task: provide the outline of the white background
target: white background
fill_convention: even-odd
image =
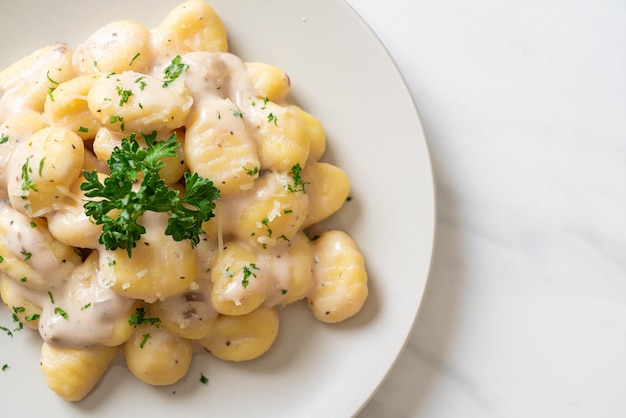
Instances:
[[[412,336],[390,377],[358,418],[585,417],[626,417],[626,2],[619,0],[472,0],[347,0],[380,37],[402,72],[421,114],[432,156],[438,193],[438,233],[430,285]]]

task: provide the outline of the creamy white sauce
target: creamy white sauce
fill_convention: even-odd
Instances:
[[[113,274],[111,266],[116,260],[96,242],[85,246],[94,250],[82,264],[76,265],[58,259],[50,249],[50,242],[43,239],[38,230],[30,225],[31,218],[12,207],[7,201],[9,185],[13,184],[13,194],[24,194],[20,163],[26,156],[20,150],[34,132],[23,126],[14,129],[8,122],[0,128],[10,139],[4,144],[0,144],[0,199],[0,224],[5,232],[1,239],[17,258],[25,251],[32,254],[27,263],[47,282],[47,288],[39,290],[20,285],[21,297],[42,308],[38,331],[45,342],[82,346],[105,343],[111,338],[115,322],[127,314],[134,301],[116,293],[111,287],[120,279]],[[189,67],[177,81],[177,89],[190,96],[179,105],[181,109],[192,114],[199,109],[202,119],[202,109],[211,107],[212,101],[230,99],[235,111],[239,111],[253,136],[259,119],[267,117],[259,111],[244,61],[231,53],[193,52],[182,56],[182,62]],[[242,192],[218,202],[216,213],[219,231],[217,240],[208,242],[206,236],[197,248],[197,278],[184,293],[165,300],[167,308],[180,317],[181,328],[190,315],[213,317],[217,314],[209,302],[212,286],[209,270],[215,259],[221,257],[223,244],[229,237],[228,232],[251,200],[271,198],[274,189],[284,187],[287,175],[278,173],[269,181],[269,186]],[[223,293],[223,297],[236,302],[252,289],[266,289],[265,305],[272,306],[281,302],[290,283],[291,263],[287,244],[260,256],[257,276],[251,278],[247,290],[234,281]],[[133,89],[138,97],[148,103],[157,103],[170,100],[161,86],[155,87],[154,79],[161,79],[171,57],[160,55],[157,50],[151,60],[141,62],[146,73],[128,72],[117,75],[122,89]],[[31,80],[41,79],[41,75],[25,75],[25,80],[18,80],[0,98],[0,122],[6,122],[8,117],[33,111],[30,104],[11,93]],[[73,56],[76,74],[99,73],[88,59],[104,56],[108,44],[105,39],[93,38],[77,48],[81,55]],[[45,216],[56,222],[55,228],[73,228],[72,223],[86,222],[86,217],[77,203],[80,197],[64,190],[72,204],[66,208],[56,207]],[[60,53],[67,62],[68,50],[60,47],[40,56],[37,68],[59,60]],[[148,115],[142,126],[158,126],[162,122],[172,130],[166,116],[156,113]],[[164,229],[163,216],[148,216],[146,228]],[[266,217],[271,220],[280,216],[284,209],[278,200]],[[150,78],[151,84],[139,93],[136,80],[143,75]],[[235,130],[230,124],[240,123],[234,118],[224,118],[222,130]],[[92,158],[86,161],[88,168],[102,166]],[[98,239],[90,229],[86,240]],[[177,257],[171,257],[167,262],[176,263]],[[273,239],[265,244],[275,245],[277,239]],[[20,198],[13,197],[12,202],[20,202]],[[122,284],[125,291],[131,284]],[[243,167],[249,161],[241,161]],[[252,189],[252,183],[244,188]],[[101,110],[91,109],[94,114]],[[122,136],[116,133],[111,138]]]

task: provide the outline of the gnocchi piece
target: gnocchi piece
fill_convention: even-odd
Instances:
[[[50,389],[63,399],[69,401],[79,401],[89,394],[89,393],[100,380],[119,351],[119,347],[110,347],[97,345],[81,348],[62,346],[47,343],[43,343],[41,351],[40,368]]]
[[[284,71],[277,67],[270,64],[259,62],[247,62],[246,67],[252,88],[261,101],[269,100],[275,103],[282,103],[288,95],[290,88],[290,81],[289,77]]]
[[[48,290],[43,308],[43,314],[39,324],[39,331],[44,341],[73,346],[87,346],[95,344],[110,346],[118,346],[128,339],[132,333],[132,328],[129,324],[129,318],[136,305],[133,300],[118,295],[109,288],[103,286],[99,280],[98,261],[99,255],[94,250],[82,264],[76,267],[63,284]]]
[[[148,306],[148,313],[150,317],[156,317],[160,319],[160,325],[174,335],[191,340],[196,340],[206,336],[212,327],[216,317],[217,313],[211,303],[210,294],[202,291],[191,291],[178,295],[172,296],[162,301],[158,301]]]
[[[134,376],[143,382],[148,384],[160,386],[174,384],[185,376],[190,366],[193,353],[193,346],[191,341],[174,335],[164,329],[149,325],[141,325],[136,327],[131,338],[122,346],[127,366]]]
[[[310,147],[309,158],[310,161],[319,161],[325,153],[326,143],[326,138],[325,131],[321,122],[314,116],[304,110],[299,106],[290,104],[286,106],[292,114],[302,121],[309,138]]]
[[[102,226],[92,222],[85,212],[84,205],[86,198],[80,186],[84,181],[84,177],[82,176],[69,187],[69,196],[66,197],[62,205],[56,210],[45,214],[48,229],[53,236],[62,243],[66,245],[79,248],[96,249],[99,245],[98,241],[102,231]]]
[[[95,32],[76,48],[73,58],[73,64],[79,74],[89,75],[99,73],[105,74],[118,73],[130,70],[144,73],[150,71],[154,62],[154,57],[152,52],[150,31],[143,25],[137,22],[125,20],[109,23]]]
[[[60,125],[77,134],[83,139],[89,139],[94,137],[100,125],[93,116],[88,107],[87,96],[96,78],[95,76],[80,76],[64,82],[58,85],[46,98],[44,106],[44,115],[48,124]]]
[[[211,279],[213,283],[211,295],[211,301],[217,312],[227,315],[241,315],[249,313],[260,306],[265,301],[267,284],[266,272],[259,267],[259,258],[257,253],[243,242],[233,241],[225,245],[225,249],[217,258],[211,269]]]
[[[31,110],[41,113],[47,96],[52,93],[57,86],[73,77],[75,73],[72,66],[72,52],[65,43],[57,43],[38,50],[0,72],[0,89],[3,93],[0,100],[0,123],[4,123],[10,116],[15,115],[22,111]]]
[[[243,208],[241,215],[234,220],[233,233],[238,239],[245,240],[263,248],[272,247],[282,240],[289,240],[300,230],[305,221],[309,205],[309,195],[302,190],[303,185],[290,174],[282,174],[275,172],[267,172],[256,181],[255,188],[246,194],[245,198],[242,198]]]
[[[47,291],[50,284],[69,276],[75,267],[81,263],[81,257],[73,247],[66,246],[56,239],[47,229],[43,219],[33,219],[17,211],[5,202],[0,204],[0,254],[2,258],[0,265],[0,272],[29,289],[43,291]]]
[[[34,301],[37,298],[25,298],[26,292],[24,292],[18,282],[9,278],[0,273],[0,294],[3,302],[9,311],[26,327],[36,330],[39,325],[39,319],[43,309]]]
[[[262,268],[272,272],[273,286],[268,289],[268,296],[265,303],[270,306],[279,305],[286,305],[302,299],[308,294],[313,285],[313,251],[311,243],[303,232],[298,232],[288,241],[283,242],[266,254],[262,263]]]
[[[215,322],[214,326],[209,335],[198,341],[202,347],[216,357],[225,360],[238,362],[251,360],[257,358],[269,350],[273,344],[277,336],[279,328],[279,316],[274,308],[262,306],[245,315],[236,316],[220,315]]]
[[[69,187],[81,175],[84,159],[84,147],[82,139],[76,134],[62,127],[52,126],[41,130],[32,135],[28,141],[18,143],[9,170],[8,189],[9,199],[14,208],[34,217],[40,216],[59,207],[62,203]]]
[[[258,104],[242,107],[244,119],[248,122],[250,129],[256,136],[260,162],[262,168],[281,172],[288,172],[296,165],[304,167],[309,156],[310,146],[310,139],[303,122],[286,108],[275,103],[268,101],[262,105]]]
[[[174,8],[165,18],[154,32],[154,40],[155,48],[164,56],[170,59],[179,54],[196,51],[223,52],[228,51],[227,33],[221,19],[210,5],[201,0],[189,0]]]
[[[336,212],[342,207],[349,195],[350,189],[350,182],[348,176],[343,170],[336,166],[325,162],[310,162],[302,171],[302,177],[307,183],[307,192],[309,195],[309,206],[306,220],[303,226],[305,228],[322,221]]]
[[[252,188],[255,180],[258,176],[261,164],[258,157],[254,140],[250,135],[243,120],[243,116],[236,106],[232,101],[217,99],[209,102],[197,110],[191,115],[186,134],[186,161],[191,171],[195,172],[203,177],[211,179],[220,192],[221,196],[238,193]],[[220,122],[229,118],[233,123],[225,124]]]
[[[115,292],[126,297],[151,302],[189,291],[195,283],[196,277],[196,264],[195,253],[189,242],[182,241],[178,242],[173,240],[171,236],[163,234],[168,217],[167,213],[146,212],[140,219],[141,223],[146,227],[146,232],[133,250],[131,259],[123,249],[109,250],[101,250],[100,255],[100,270]]]
[[[345,320],[360,311],[368,295],[367,280],[367,274],[363,257],[359,251],[355,242],[349,235],[342,231],[336,230],[324,231],[313,243],[314,247],[315,261],[313,273],[315,282],[314,286],[307,297],[309,307],[314,316],[319,320],[326,323],[335,323]]]
[[[46,127],[43,116],[39,113],[34,111],[25,111],[6,120],[0,127],[0,198],[8,197],[7,189],[9,176],[7,175],[15,149],[20,142],[28,141],[31,136],[36,132]]]
[[[149,134],[156,131],[171,131],[182,127],[193,103],[193,99],[189,94],[184,83],[180,82],[173,82],[164,87],[164,82],[154,77],[133,71],[126,71],[120,74],[108,75],[101,75],[93,84],[88,94],[88,106],[93,116],[105,127],[120,132],[133,132]]]

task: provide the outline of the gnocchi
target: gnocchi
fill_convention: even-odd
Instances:
[[[173,385],[187,374],[197,347],[224,361],[248,361],[264,355],[276,341],[284,305],[307,304],[313,317],[325,323],[341,322],[360,312],[368,296],[368,278],[364,259],[356,243],[347,233],[319,224],[341,209],[351,190],[347,172],[323,160],[327,138],[320,120],[288,100],[292,81],[283,69],[261,62],[246,62],[229,51],[226,29],[214,9],[203,0],[188,0],[172,10],[153,31],[136,21],[117,21],[100,28],[74,49],[62,43],[42,48],[0,72],[0,297],[16,322],[38,332],[42,341],[40,368],[50,389],[66,401],[79,401],[91,392],[116,357],[122,357],[131,374],[148,385]],[[197,192],[202,185],[214,187],[214,195]],[[113,192],[119,199],[119,206],[111,205]],[[314,227],[321,235],[308,237]]]

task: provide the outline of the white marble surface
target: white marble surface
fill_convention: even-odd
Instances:
[[[626,2],[619,0],[386,0],[348,0],[380,37],[404,75],[421,114],[431,150],[438,192],[438,231],[430,285],[411,339],[389,378],[358,418],[553,417],[626,417]]]

